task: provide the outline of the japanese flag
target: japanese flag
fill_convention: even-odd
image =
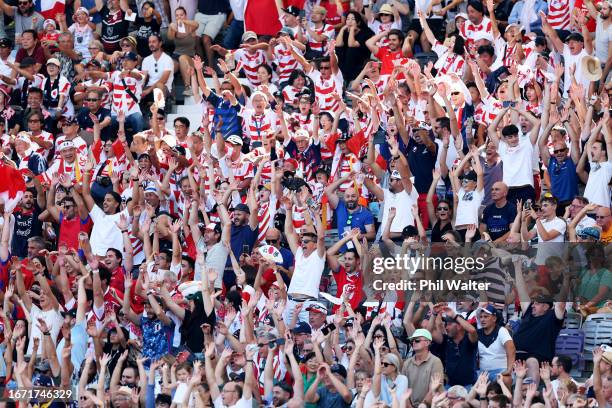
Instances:
[[[4,203],[5,211],[12,212],[21,199],[26,189],[26,186],[22,174],[17,170],[3,163],[0,163],[0,180],[2,180],[0,188],[0,198]]]

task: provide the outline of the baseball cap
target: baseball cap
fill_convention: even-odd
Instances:
[[[477,176],[476,172],[472,170],[462,175],[461,179],[465,179],[471,181],[477,181]]]
[[[285,163],[292,165],[294,169],[297,169],[298,165],[298,163],[296,159],[292,158],[285,160]]]
[[[212,223],[207,224],[205,228],[207,230],[211,230],[217,232],[217,233],[221,233],[221,228],[220,224],[211,222]]]
[[[65,116],[61,118],[62,125],[69,125],[78,124],[78,123],[75,117],[73,116]]]
[[[548,296],[543,294],[535,297],[534,302],[541,303],[545,303],[549,305],[552,309],[554,303],[554,299],[550,296]]]
[[[12,48],[12,43],[10,39],[6,38],[1,38],[0,41],[0,47],[3,47]]]
[[[455,21],[457,18],[463,18],[464,20],[468,20],[468,17],[466,13],[459,13],[454,17]]]
[[[57,26],[56,22],[52,19],[46,19],[43,24],[43,27],[45,27],[50,24],[51,25],[55,28],[57,28]]]
[[[426,329],[418,329],[414,331],[414,333],[408,338],[410,339],[414,339],[419,337],[423,337],[430,341],[432,341],[432,336],[430,332]]]
[[[253,39],[257,40],[257,34],[253,31],[246,31],[242,36],[242,40],[243,42],[246,41]]]
[[[159,191],[155,183],[156,182],[149,182],[145,185],[144,192],[145,193],[152,193],[157,194]]]
[[[161,141],[167,144],[170,148],[174,148],[177,144],[177,140],[176,139],[173,135],[167,134],[161,138]]]
[[[330,368],[331,373],[340,375],[341,377],[346,378],[347,376],[347,371],[345,367],[339,364],[333,364]]]
[[[489,304],[485,307],[480,309],[480,311],[486,313],[490,315],[496,315],[497,313],[497,311],[494,306]]]
[[[77,310],[73,308],[67,311],[62,311],[61,314],[64,317],[69,316],[72,318],[76,318]]]
[[[488,32],[484,31],[479,31],[475,33],[474,36],[473,40],[475,41],[482,40],[486,40],[490,42],[493,42],[494,40],[492,34]]]
[[[244,212],[248,214],[250,214],[250,210],[248,206],[247,205],[243,203],[240,203],[234,207],[234,211],[239,211]]]
[[[124,56],[124,60],[125,59],[133,61],[138,61],[138,56],[136,53],[129,51],[131,52],[127,52]]]
[[[56,67],[61,67],[61,63],[60,62],[57,58],[51,58],[47,60],[46,65],[48,65],[52,64],[58,66]]]
[[[579,237],[582,239],[593,239],[599,241],[600,239],[601,233],[599,229],[595,227],[587,227],[577,231],[578,238]]]
[[[26,57],[20,62],[19,67],[22,68],[26,68],[32,66],[33,66],[36,64],[36,60],[34,58],[30,57]]]
[[[87,68],[91,67],[102,68],[102,64],[97,59],[93,58],[89,60],[85,66]]]
[[[309,324],[305,322],[298,322],[296,325],[292,330],[294,334],[311,334],[312,330]]]
[[[19,132],[16,138],[14,139],[17,141],[21,141],[29,143],[31,142],[29,135],[28,136],[27,132]]]
[[[89,10],[87,8],[83,7],[79,7],[76,11],[75,14],[81,12],[82,12],[89,16]]]
[[[321,313],[327,315],[328,310],[326,306],[323,303],[319,302],[311,302],[306,309],[306,311],[311,311]]]
[[[402,231],[402,238],[406,239],[407,238],[412,237],[416,237],[419,235],[418,232],[417,228],[411,225],[407,225]]]
[[[574,32],[572,33],[566,37],[565,42],[573,41],[584,42],[584,38],[581,33],[576,32]]]
[[[59,151],[68,150],[66,149],[76,148],[76,147],[73,141],[69,140],[64,140],[59,146]]]
[[[241,137],[237,135],[231,135],[225,140],[228,142],[235,145],[243,145],[243,141]]]
[[[309,134],[307,130],[305,129],[299,129],[294,133],[294,137],[295,139],[302,138],[309,138]]]
[[[302,10],[297,7],[292,5],[290,6],[282,9],[283,11],[296,17],[299,16],[299,15],[301,11]]]
[[[390,176],[391,179],[400,179],[402,178],[400,172],[397,170],[393,170]]]
[[[290,27],[282,27],[281,30],[279,30],[278,34],[284,34],[289,35],[292,39],[294,38],[294,34]]]

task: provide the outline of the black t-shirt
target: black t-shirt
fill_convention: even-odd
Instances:
[[[472,385],[476,380],[476,361],[478,346],[478,342],[472,343],[466,333],[458,345],[453,339],[444,334],[443,344],[445,351],[445,371],[448,377],[449,385]]]
[[[15,220],[14,230],[11,248],[11,254],[20,258],[24,258],[28,256],[27,246],[27,242],[29,238],[42,235],[42,223],[38,218],[41,212],[41,210],[35,202],[33,210],[29,212],[21,210],[17,210],[13,213]]]
[[[161,26],[154,17],[149,21],[145,21],[145,19],[141,17],[137,17],[135,22],[138,29],[136,33],[137,45],[137,51],[139,55],[143,58],[151,54],[148,44],[148,38],[154,34],[159,34]]]
[[[185,311],[185,315],[180,329],[181,333],[181,342],[193,353],[199,353],[203,352],[203,348],[204,336],[201,327],[202,324],[206,323],[211,325],[211,329],[214,328],[215,322],[216,320],[214,310],[210,315],[206,315],[203,308],[199,311],[197,307],[193,314],[190,309]]]
[[[520,322],[519,328],[513,336],[517,352],[525,352],[541,361],[551,361],[555,353],[555,345],[557,337],[562,327],[564,319],[557,319],[553,308],[541,316],[536,317],[532,315],[532,307],[531,303],[525,312]]]
[[[508,201],[504,207],[499,208],[493,203],[488,206],[484,209],[482,221],[487,227],[487,230],[492,240],[496,240],[508,232],[516,216],[516,206]]]
[[[80,128],[87,131],[93,131],[93,122],[89,116],[91,112],[89,108],[82,108],[76,116],[76,118]],[[104,108],[100,108],[95,115],[101,123],[106,117],[111,117],[111,113],[109,109]],[[103,139],[110,138],[113,133],[112,126],[107,126],[101,130],[101,136]]]
[[[128,35],[129,21],[124,20],[124,12],[121,10],[112,14],[105,4],[100,11],[100,13],[102,20],[101,41],[104,47],[105,53],[110,53],[120,50],[120,40]]]
[[[444,227],[440,228],[440,222],[438,221],[433,225],[431,235],[431,242],[444,242],[442,238],[442,236],[448,232],[453,230],[452,223],[447,223]]]

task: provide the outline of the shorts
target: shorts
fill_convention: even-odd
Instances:
[[[194,19],[199,25],[195,35],[200,36],[205,35],[213,39],[218,35],[226,20],[226,14],[222,13],[214,15],[208,15],[200,13],[196,13]]]

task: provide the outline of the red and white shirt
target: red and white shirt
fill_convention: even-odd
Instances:
[[[51,157],[50,156],[51,149],[50,148],[46,149],[39,145],[33,141],[32,142],[32,147],[34,148],[35,152],[39,154],[44,158],[47,160]],[[40,134],[35,136],[35,137],[42,138],[44,142],[54,143],[54,138],[52,134],[43,130]],[[31,136],[32,132],[30,132]]]
[[[487,17],[483,17],[481,23],[477,25],[472,23],[471,21],[467,20],[460,29],[460,33],[466,40],[466,46],[470,52],[471,55],[475,55],[476,52],[474,38],[477,33],[482,32],[486,32],[492,35],[492,23]]]
[[[553,29],[560,30],[569,29],[571,21],[570,10],[570,0],[552,0],[548,2],[548,7],[547,20]]]
[[[87,144],[79,135],[71,139],[77,150],[77,154],[80,161],[86,161],[88,156],[88,148]],[[60,134],[55,140],[55,151],[54,160],[58,160],[60,157],[59,147],[63,142],[67,140],[66,136],[64,134]]]
[[[260,84],[260,82],[257,76],[257,70],[258,66],[262,64],[267,62],[266,54],[264,50],[257,50],[253,53],[251,53],[245,49],[241,48],[233,51],[233,56],[236,62],[236,64],[241,63],[243,69],[246,77],[249,82],[252,86],[256,86]]]
[[[305,90],[307,90],[307,87],[297,88],[291,85],[286,85],[282,91],[284,102],[287,104],[297,105],[298,104],[298,100],[297,95]]]
[[[252,144],[255,142],[261,142],[266,135],[271,132],[276,132],[277,128],[277,120],[276,113],[270,109],[266,109],[263,113],[257,114],[253,109],[247,108],[243,108],[241,114],[243,121],[244,135],[250,139]]]
[[[465,69],[465,59],[460,55],[456,54],[450,49],[438,41],[432,48],[434,52],[439,56],[434,66],[440,76],[454,73],[461,77],[463,76]]]
[[[337,102],[331,94],[336,93],[341,96],[343,95],[342,91],[343,87],[343,77],[340,70],[334,75],[333,73],[329,79],[324,79],[318,70],[313,70],[307,74],[314,81],[315,93],[318,98],[321,111],[335,112],[339,106]]]
[[[326,40],[320,41],[316,41],[312,35],[307,30],[306,37],[308,41],[308,45],[311,50],[324,53],[324,55],[327,55],[327,43],[335,38],[335,30],[333,26],[328,24],[323,23],[322,27],[316,28],[314,24],[310,23],[310,27],[312,31],[316,34],[320,36],[324,36]]]
[[[284,83],[282,82],[288,81],[291,74],[294,70],[298,68],[298,62],[292,54],[291,50],[285,48],[284,44],[279,44],[275,46],[273,51],[274,61],[273,61],[276,65],[276,71],[278,78],[279,83]],[[297,47],[292,46],[296,53],[301,54],[303,53]]]
[[[111,75],[106,85],[109,93],[112,93],[112,112],[116,114],[122,111],[125,112],[126,116],[135,113],[141,113],[138,102],[128,94],[127,90],[128,88],[138,101],[142,91],[144,76],[139,80],[130,76],[126,76],[125,78],[121,78],[122,71],[114,71]],[[136,73],[140,73],[138,70],[132,70]]]

